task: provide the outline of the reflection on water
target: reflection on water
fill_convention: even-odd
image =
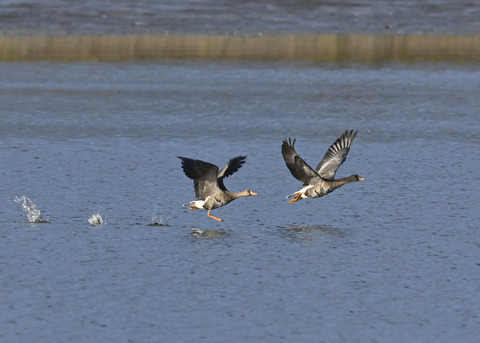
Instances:
[[[290,225],[290,226],[294,227],[286,230],[290,232],[301,233],[311,233],[312,231],[317,232],[317,231],[330,235],[342,235],[344,234],[344,230],[328,226],[316,225]]]
[[[191,235],[197,237],[215,237],[227,235],[229,234],[224,230],[214,229],[207,229],[203,230],[196,228],[192,228],[190,232]]]
[[[345,236],[346,232],[344,229],[336,228],[331,226],[321,225],[290,224],[287,228],[277,228],[278,232],[281,237],[300,242],[301,241],[315,240],[322,237],[327,239],[334,237],[341,237]]]

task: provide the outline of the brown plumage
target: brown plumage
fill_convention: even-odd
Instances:
[[[300,190],[288,196],[288,198],[295,197],[289,202],[292,203],[301,199],[321,197],[348,183],[364,180],[364,178],[354,175],[344,178],[338,179],[334,179],[336,173],[341,164],[344,162],[352,144],[356,137],[358,131],[347,130],[331,145],[314,171],[297,153],[294,147],[296,140],[284,140],[282,146],[282,155],[288,168],[294,177],[300,181],[304,187]]]
[[[223,179],[238,171],[245,162],[246,156],[239,156],[230,160],[225,167],[220,170],[216,165],[204,161],[181,157],[182,165],[183,170],[186,176],[194,180],[195,195],[198,199],[183,205],[190,206],[190,209],[198,209],[202,208],[208,210],[207,214],[209,217],[219,221],[224,221],[210,214],[212,210],[226,205],[239,197],[252,196],[258,194],[249,190],[233,193],[228,191],[224,184]]]

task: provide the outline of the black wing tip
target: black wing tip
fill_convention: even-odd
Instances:
[[[229,163],[233,162],[237,164],[239,169],[244,163],[245,165],[247,156],[239,156],[232,158],[229,162]]]
[[[180,156],[176,156],[183,162],[188,161],[195,161],[195,159],[184,157]]]
[[[238,156],[229,160],[226,166],[220,171],[219,172],[219,179],[226,178],[236,172],[245,164],[247,156]]]
[[[187,164],[189,164],[189,162],[193,162],[195,161],[194,159],[178,156],[177,156],[181,161],[181,165],[183,170],[185,171],[183,172],[186,172]]]
[[[289,137],[287,142],[287,139],[284,139],[281,150],[284,158],[285,162],[287,162],[288,156],[295,155],[296,155],[295,146],[296,139],[293,139],[293,140]]]
[[[353,143],[353,141],[356,137],[359,131],[357,129],[356,131],[350,130],[354,132],[353,133],[351,137],[352,141]]]
[[[181,165],[182,169],[186,175],[190,178],[192,178],[191,174],[190,176],[190,171],[191,171],[194,165],[197,160],[189,158],[178,156],[177,156],[181,161]]]
[[[177,156],[181,161],[181,163],[182,167],[183,167],[185,163],[188,158],[183,157],[179,156]]]
[[[349,130],[345,130],[341,136],[331,145],[333,146],[339,143],[342,147],[346,147],[350,148],[350,147],[353,143],[358,133],[358,130],[355,130],[351,129]]]
[[[357,130],[349,129],[351,130],[347,130],[341,135],[343,136],[347,136],[352,138],[353,139],[355,138],[359,131]]]
[[[283,141],[283,144],[281,145],[287,145],[293,148],[294,148],[295,142],[296,142],[296,138],[293,139],[293,142],[291,137],[288,137],[288,142],[286,137]]]

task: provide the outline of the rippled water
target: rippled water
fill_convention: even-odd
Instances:
[[[480,71],[477,65],[387,65],[368,68],[356,65],[336,65],[172,62],[168,63],[82,64],[17,63],[1,64],[0,113],[0,241],[1,287],[0,338],[4,341],[101,341],[225,341],[225,336],[238,341],[307,341],[476,342],[479,324],[480,239],[478,179],[480,135],[478,122]],[[301,187],[285,166],[280,153],[282,139],[296,136],[298,153],[314,166],[328,147],[345,129],[359,129],[359,134],[338,177],[358,173],[365,181],[347,185],[324,198],[290,204],[285,197]],[[258,197],[244,198],[213,212],[226,222],[220,223],[208,218],[205,211],[190,211],[180,205],[194,199],[192,181],[184,176],[177,156],[188,156],[223,165],[231,156],[248,155],[246,164],[224,183],[232,192],[248,188],[260,193]],[[51,224],[31,224],[14,198],[26,194]],[[91,226],[87,220],[97,212],[103,219],[102,226]],[[214,236],[191,235],[191,229],[218,231]]]
[[[212,0],[191,1],[173,0],[163,1],[141,0],[94,0],[75,2],[60,0],[51,0],[37,1],[33,0],[13,1],[2,1],[3,8],[0,17],[0,32],[11,35],[24,35],[44,33],[52,34],[80,34],[169,33],[245,34],[342,32],[347,33],[359,32],[414,33],[418,32],[459,34],[476,33],[480,30],[480,4],[474,1],[462,0],[451,1],[441,0],[418,1],[412,0],[374,0],[337,1],[327,0],[316,1],[306,0],[292,1],[278,0],[256,1]]]

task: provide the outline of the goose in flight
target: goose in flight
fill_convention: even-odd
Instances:
[[[226,205],[239,197],[243,197],[256,195],[258,194],[250,190],[246,190],[235,193],[228,191],[224,184],[223,179],[235,173],[245,162],[246,156],[240,156],[230,159],[225,167],[220,170],[217,166],[208,162],[188,158],[180,157],[183,170],[186,176],[194,180],[195,195],[197,199],[183,205],[190,206],[190,209],[206,209],[208,217],[212,218],[218,221],[224,221],[210,214],[212,210]]]
[[[295,178],[302,182],[303,188],[296,192],[288,196],[288,198],[294,197],[289,201],[292,203],[302,199],[313,198],[319,198],[350,182],[362,181],[364,178],[357,175],[352,175],[348,177],[339,179],[334,179],[336,173],[338,169],[345,160],[358,131],[347,130],[330,146],[323,158],[314,170],[298,155],[294,147],[296,139],[292,139],[284,140],[282,146],[282,154],[287,167]]]

